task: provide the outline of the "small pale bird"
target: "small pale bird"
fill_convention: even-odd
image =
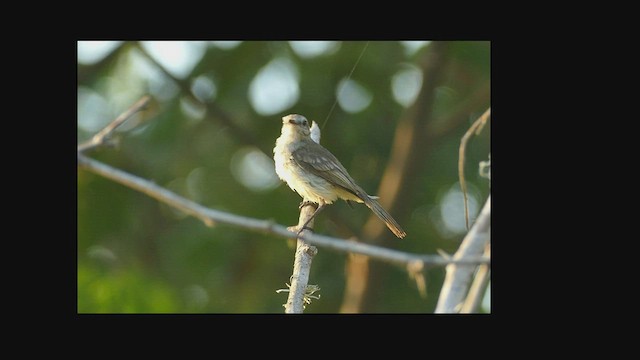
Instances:
[[[363,203],[375,213],[398,238],[404,238],[406,233],[387,211],[376,201],[376,197],[369,196],[361,187],[357,185],[344,167],[334,155],[321,145],[312,139],[310,124],[304,116],[296,114],[290,114],[282,118],[281,136],[276,140],[276,144],[273,150],[274,154],[275,169],[280,179],[287,183],[289,187],[300,195],[303,199],[300,208],[309,202],[318,204],[317,209],[299,232],[328,204],[332,203],[338,199]],[[312,134],[319,142],[319,135]]]

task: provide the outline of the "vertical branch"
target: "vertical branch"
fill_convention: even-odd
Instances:
[[[438,301],[435,312],[438,313],[455,313],[460,311],[468,289],[473,274],[476,268],[476,265],[456,264],[450,264],[446,266],[446,274],[443,286]],[[469,256],[477,256],[481,255],[486,245],[490,240],[491,197],[489,196],[483,208],[474,225],[464,238],[460,247],[453,257],[454,260]]]
[[[464,207],[465,223],[467,231],[469,228],[469,219],[468,204],[466,184],[464,174],[465,152],[466,146],[470,138],[474,133],[478,134],[482,129],[490,116],[490,108],[485,111],[485,113],[478,118],[467,131],[461,139],[461,143],[459,149],[459,159],[458,163],[459,179],[463,195]]]
[[[317,248],[298,238],[295,255],[293,273],[291,277],[291,282],[288,299],[285,305],[285,313],[303,313],[304,305],[304,300],[307,288],[312,260],[317,253]],[[307,205],[301,209],[298,226],[298,230],[303,226],[312,215],[317,208]],[[312,227],[315,221],[312,219],[307,226]],[[305,229],[301,234],[303,235],[310,231]]]

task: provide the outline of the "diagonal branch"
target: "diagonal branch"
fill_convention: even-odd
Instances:
[[[446,274],[443,286],[441,290],[435,312],[438,313],[456,313],[460,311],[468,289],[473,274],[476,268],[476,265],[463,265],[451,264],[446,266]],[[475,223],[465,237],[462,242],[461,246],[452,258],[457,259],[479,256],[483,251],[486,245],[490,240],[491,197],[489,196],[482,210]]]
[[[144,108],[148,104],[151,99],[148,95],[145,95],[127,110],[121,114],[104,128],[93,136],[90,140],[78,145],[77,152],[84,152],[93,149],[97,147],[104,146],[108,139],[115,130],[117,128],[130,118],[136,113]]]
[[[143,193],[159,201],[182,211],[201,220],[208,226],[212,226],[216,223],[223,223],[256,232],[267,233],[286,238],[296,238],[296,233],[289,230],[285,226],[277,224],[270,220],[263,220],[237,215],[222,211],[205,207],[178,195],[150,181],[128,173],[87,157],[78,152],[77,159],[80,167]],[[399,265],[405,265],[412,262],[422,262],[426,267],[443,266],[450,264],[476,264],[489,263],[489,259],[478,256],[455,259],[450,259],[437,255],[429,255],[413,254],[338,238],[303,232],[299,238],[311,244],[342,252],[361,254],[380,260]]]

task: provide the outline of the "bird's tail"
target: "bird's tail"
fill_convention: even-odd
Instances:
[[[373,197],[366,195],[361,197],[364,201],[365,205],[371,209],[387,226],[397,237],[401,239],[405,237],[406,233],[395,220],[374,198],[378,197]]]

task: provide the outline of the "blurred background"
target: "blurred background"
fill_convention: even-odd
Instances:
[[[381,196],[380,202],[406,230],[408,237],[399,241],[364,205],[355,204],[352,210],[343,200],[328,207],[316,218],[315,232],[342,238],[355,237],[376,245],[419,254],[454,253],[466,233],[462,196],[458,179],[458,148],[464,132],[490,105],[490,41],[170,41],[79,41],[77,45],[77,141],[85,141],[146,94],[152,97],[151,105],[118,129],[119,146],[88,152],[90,157],[151,181],[204,206],[258,219],[271,219],[285,226],[297,224],[301,198],[276,177],[271,151],[280,132],[282,116],[296,112],[322,125],[321,144],[337,156],[360,186],[370,194]],[[293,268],[295,241],[220,224],[210,227],[145,195],[79,168],[77,175],[77,309],[79,313],[282,313],[288,294],[275,291],[286,287]],[[425,269],[416,276],[399,266],[321,248],[313,261],[309,283],[319,285],[321,298],[306,306],[305,313],[433,313],[445,273],[442,267]],[[470,216],[473,221],[490,193],[490,182],[478,173],[478,164],[490,158],[490,123],[468,143],[465,172],[469,191]],[[484,296],[480,312],[490,312],[490,285]]]

